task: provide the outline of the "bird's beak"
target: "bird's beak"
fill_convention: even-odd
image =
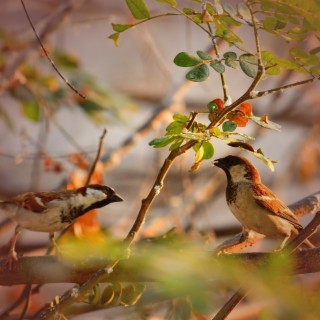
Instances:
[[[213,165],[218,167],[221,168],[223,167],[223,164],[221,160],[223,159],[217,159],[213,161]]]
[[[110,202],[119,202],[123,201],[123,200],[120,196],[115,193],[116,194],[111,195],[109,199]]]

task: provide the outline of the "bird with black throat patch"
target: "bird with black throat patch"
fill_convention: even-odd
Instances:
[[[10,269],[12,269],[13,262],[19,260],[15,250],[15,246],[19,235],[22,229],[27,229],[32,231],[49,232],[52,239],[54,232],[62,231],[70,225],[79,217],[93,209],[100,208],[114,202],[124,201],[113,189],[104,185],[92,184],[77,189],[52,192],[30,192],[18,195],[11,200],[5,201],[0,201],[0,212],[3,212],[8,217],[17,223],[14,236],[12,237],[11,242],[8,260]]]
[[[282,240],[279,250],[283,248],[289,239],[291,239],[299,233],[303,228],[292,211],[266,186],[262,182],[258,171],[250,161],[245,158],[230,155],[224,158],[218,159],[213,162],[214,166],[221,168],[225,173],[227,177],[226,200],[229,208],[234,215],[241,224],[243,228],[243,234],[248,236],[251,230],[257,233],[264,235],[268,237]],[[313,246],[310,242],[306,241],[306,245]]]

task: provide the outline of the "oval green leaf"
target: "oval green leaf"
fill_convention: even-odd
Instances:
[[[226,60],[227,59],[233,60],[237,59],[237,54],[235,52],[229,51],[231,52],[225,52],[223,56]]]
[[[219,61],[212,61],[210,64],[211,67],[217,72],[221,74],[221,73],[225,72],[225,66]]]
[[[134,26],[135,25],[129,24],[116,24],[112,23],[112,27],[115,32],[122,32]]]
[[[237,126],[238,125],[234,122],[232,121],[227,121],[223,123],[222,128],[224,132],[232,132],[236,130]]]
[[[135,18],[139,20],[146,19],[150,17],[150,13],[144,1],[142,0],[126,0],[127,5],[132,14]]]
[[[204,141],[206,142],[203,142],[202,146],[204,150],[203,157],[203,159],[207,160],[212,158],[214,154],[214,148],[212,144],[213,143],[208,142]]]
[[[186,52],[179,52],[175,57],[173,61],[177,66],[184,67],[190,67],[200,64],[198,63],[202,63],[202,60]]]
[[[198,50],[197,52],[196,50],[197,55],[203,60],[211,60],[214,58],[210,57],[212,56],[200,50]]]
[[[188,116],[181,114],[174,114],[173,117],[174,120],[178,122],[184,123],[188,122],[189,118]]]
[[[249,54],[244,54],[239,57],[240,62],[240,66],[243,72],[248,76],[252,78],[255,78],[258,72],[258,60],[256,56]]]
[[[186,78],[191,81],[196,82],[201,82],[206,80],[209,76],[209,69],[207,65],[203,64],[193,69],[186,74]]]

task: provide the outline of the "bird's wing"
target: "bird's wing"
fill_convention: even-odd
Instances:
[[[292,211],[268,188],[262,184],[254,184],[253,189],[254,197],[259,206],[267,209],[270,213],[289,221],[293,225],[299,230],[303,228]]]
[[[15,198],[16,203],[25,209],[36,213],[40,213],[44,212],[49,208],[52,201],[57,199],[57,193],[53,192],[39,192],[35,193],[28,193],[20,195]]]

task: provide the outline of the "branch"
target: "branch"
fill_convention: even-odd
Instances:
[[[319,80],[319,78],[314,77],[309,79],[308,79],[290,84],[286,85],[276,88],[271,89],[264,91],[259,91],[252,95],[251,99],[253,99],[268,95],[273,93],[280,92],[280,93],[287,89],[297,87],[295,86],[300,86],[305,84],[310,83],[316,80]]]
[[[99,141],[99,145],[95,160],[94,161],[90,169],[90,171],[88,174],[87,179],[85,183],[85,186],[89,185],[91,179],[101,155],[103,147],[103,144],[104,138],[107,132],[107,131],[104,127],[104,129]]]
[[[247,294],[248,293],[244,293],[242,290],[238,290],[228,301],[219,311],[214,317],[212,320],[224,320],[230,313],[241,301]]]
[[[54,62],[49,55],[48,52],[44,46],[32,22],[25,5],[23,0],[20,0],[30,25],[42,49],[45,55],[51,64],[53,68],[59,76],[75,93],[81,97],[81,98],[86,99],[86,97],[77,90],[65,77],[56,66]]]
[[[159,172],[159,173],[152,188],[146,198],[142,200],[142,204],[140,210],[136,219],[134,223],[125,240],[130,244],[132,243],[134,239],[136,234],[140,229],[144,222],[147,213],[156,196],[159,195],[164,183],[165,178],[175,159],[179,156],[184,153],[194,145],[197,141],[192,140],[186,143],[180,147],[172,151],[169,155],[165,160],[163,165]]]
[[[62,3],[53,13],[49,18],[39,35],[42,40],[44,39],[63,22],[66,15],[72,11],[72,9],[80,2],[77,0],[70,0]],[[36,38],[31,44],[9,63],[6,63],[4,73],[3,71],[2,78],[3,79],[0,83],[0,96],[4,92],[9,85],[10,85],[11,79],[18,67],[25,61],[29,54],[32,49],[38,46],[38,42]]]
[[[12,271],[9,271],[6,264],[7,260],[4,258],[0,259],[0,286],[7,286],[29,284],[70,283],[88,283],[92,279],[92,275],[96,272],[100,274],[104,267],[110,262],[110,258],[100,256],[87,258],[79,263],[78,261],[72,262],[67,262],[53,256],[41,256],[35,257],[27,256],[21,258],[15,263]],[[150,256],[148,261],[143,253],[141,255],[138,253],[129,259],[120,261],[116,269],[107,276],[102,278],[102,282],[151,282],[158,281],[158,273],[146,273],[145,270],[150,267]],[[294,252],[294,274],[306,274],[320,272],[320,247],[309,249]],[[269,262],[270,258],[279,253],[254,252],[248,253],[239,253],[216,257],[212,255],[212,261],[222,259],[227,262],[228,260],[233,261],[236,259],[244,268],[260,267]]]

